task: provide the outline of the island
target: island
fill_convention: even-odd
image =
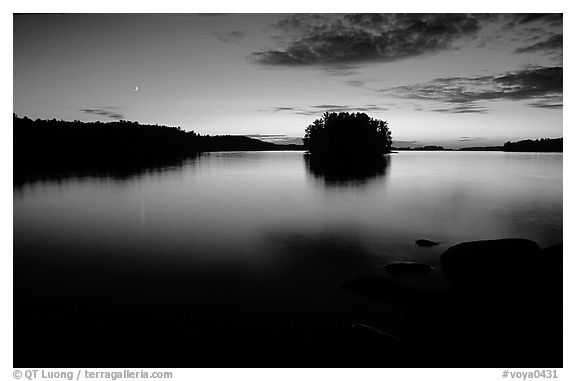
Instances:
[[[388,122],[372,118],[365,113],[331,112],[326,112],[305,129],[305,135],[303,139],[304,147],[311,155],[335,158],[372,158],[391,152],[392,137]]]

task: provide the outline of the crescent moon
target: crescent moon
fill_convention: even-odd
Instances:
[[[140,89],[139,88],[137,85],[134,89],[135,93],[136,92]]]

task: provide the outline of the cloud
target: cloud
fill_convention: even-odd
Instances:
[[[364,86],[365,82],[366,81],[358,80],[348,80],[344,82],[347,83],[345,84],[355,87],[360,87]]]
[[[263,112],[287,112],[302,115],[319,116],[325,112],[378,112],[390,110],[389,106],[370,104],[356,106],[348,105],[324,104],[314,105],[300,107],[274,107],[257,110]]]
[[[557,53],[561,53],[563,48],[563,34],[556,34],[545,40],[529,45],[517,48],[515,51],[517,53]]]
[[[234,13],[194,13],[196,14],[192,14],[192,16],[203,17],[220,17],[234,15]]]
[[[541,108],[555,109],[559,109],[563,108],[563,104],[561,96],[560,98],[551,97],[547,99],[541,99],[534,102],[529,103],[529,105],[534,107]]]
[[[555,26],[562,25],[563,21],[563,14],[559,13],[520,13],[516,14],[509,14],[510,19],[507,25],[509,27],[519,24],[526,24],[538,22],[549,24]]]
[[[331,15],[316,14],[310,13],[312,14],[300,14],[290,15],[285,18],[279,21],[274,27],[287,33],[297,33],[312,32],[314,29],[326,24],[332,19]]]
[[[228,43],[237,43],[237,42],[245,37],[245,33],[241,31],[230,31],[232,32],[220,33],[214,33],[214,34],[220,41]]]
[[[124,115],[110,110],[105,108],[87,108],[85,109],[80,109],[80,111],[89,114],[97,115],[107,117],[114,119],[125,119]]]
[[[290,136],[282,134],[253,134],[249,135],[242,135],[244,136],[260,140],[277,144],[302,144],[302,138],[298,137]]]
[[[275,27],[289,34],[282,48],[269,49],[253,53],[251,57],[258,63],[266,65],[293,66],[319,66],[332,67],[369,62],[389,62],[454,48],[454,42],[461,38],[474,35],[481,27],[481,22],[487,18],[483,15],[449,14],[349,14],[345,15],[293,15],[279,22]]]
[[[469,137],[465,136],[463,137],[459,137],[457,140],[457,141],[462,142],[468,142],[481,141],[486,140],[486,138],[480,137]]]
[[[432,109],[428,111],[447,113],[460,114],[477,113],[481,113],[479,114],[487,113],[487,108],[483,106],[473,104],[472,102],[467,104],[461,104],[454,106],[437,109]]]
[[[293,111],[296,109],[292,107],[272,107],[270,108],[257,110],[260,111],[278,112],[285,111]]]
[[[526,69],[503,74],[473,77],[458,77],[440,78],[429,82],[385,89],[381,91],[397,96],[406,98],[442,102],[446,107],[430,111],[460,113],[486,112],[485,108],[477,103],[483,101],[506,100],[528,100],[532,101],[529,105],[536,107],[551,107],[558,108],[562,107],[563,79],[563,67],[531,67]]]

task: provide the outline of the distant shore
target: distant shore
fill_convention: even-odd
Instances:
[[[185,131],[180,128],[160,125],[146,125],[124,120],[106,123],[73,121],[31,119],[14,115],[13,120],[14,172],[16,177],[33,173],[42,173],[55,170],[92,171],[114,171],[145,167],[161,166],[187,157],[191,157],[203,152],[226,151],[260,151],[303,150],[303,146],[294,144],[282,145],[266,142],[248,137],[235,135],[219,135],[215,136],[201,135],[193,131]]]
[[[501,146],[492,146],[466,147],[455,149],[445,148],[441,146],[424,146],[412,148],[410,147],[392,147],[392,150],[399,151],[491,151],[514,152],[563,152],[563,138],[557,138],[553,139],[547,138],[532,140],[523,140],[515,142],[508,142]]]
[[[136,168],[160,166],[205,152],[232,151],[305,151],[304,146],[295,144],[276,144],[240,135],[201,135],[193,131],[186,131],[180,128],[161,125],[146,125],[124,120],[106,123],[74,121],[30,119],[26,117],[19,117],[14,114],[13,119],[14,172],[15,178],[55,171],[75,171],[79,172],[94,171],[104,172],[130,170]],[[502,146],[462,148],[458,151],[548,152],[562,152],[563,138],[551,139],[527,140],[516,142],[508,142]],[[424,146],[415,148],[405,147],[392,147],[392,151],[454,151],[440,146]]]

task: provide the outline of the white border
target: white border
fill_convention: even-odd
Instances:
[[[11,116],[13,110],[12,41],[12,13],[146,13],[150,12],[169,13],[223,12],[232,13],[351,12],[492,12],[496,13],[517,12],[564,12],[564,66],[569,69],[564,72],[564,135],[565,139],[564,170],[564,236],[569,238],[574,233],[574,203],[570,196],[575,195],[574,180],[574,134],[572,130],[574,124],[573,97],[573,45],[574,7],[567,1],[520,1],[484,0],[476,3],[440,0],[428,1],[357,1],[337,4],[333,1],[313,2],[306,0],[293,0],[280,3],[260,0],[205,2],[179,1],[143,2],[121,2],[117,0],[101,0],[86,4],[76,0],[58,1],[27,1],[3,3],[1,29],[2,46],[5,53],[2,62],[2,116],[0,160],[2,178],[1,256],[1,292],[2,296],[1,331],[1,379],[12,380],[12,275],[13,212],[12,197],[12,139]],[[352,380],[357,379],[365,381],[404,380],[501,380],[502,369],[439,369],[201,369],[172,369],[176,380],[206,380],[267,381],[273,379],[279,381],[293,381],[301,378],[314,380],[328,377],[332,380]],[[569,239],[565,241],[564,258],[564,338],[564,369],[559,370],[560,380],[575,380],[574,324],[576,320],[574,302],[570,291],[574,289],[574,262],[575,245]]]

